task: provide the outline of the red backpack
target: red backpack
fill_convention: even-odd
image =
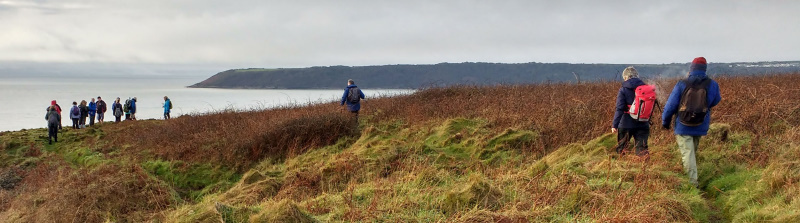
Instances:
[[[635,89],[635,96],[633,104],[629,106],[629,111],[625,113],[630,114],[633,119],[639,121],[644,122],[648,122],[652,115],[656,102],[656,87],[653,85],[641,85]]]

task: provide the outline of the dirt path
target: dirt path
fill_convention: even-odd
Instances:
[[[708,222],[711,223],[716,223],[729,222],[725,217],[723,212],[715,203],[715,198],[709,196],[708,193],[703,193],[702,196],[706,202],[706,204],[710,212],[708,218]]]

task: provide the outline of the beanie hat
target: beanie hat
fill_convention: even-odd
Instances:
[[[632,66],[630,66],[624,69],[622,73],[623,80],[626,80],[632,78],[638,78],[638,73],[636,69]]]
[[[697,71],[706,71],[707,69],[707,62],[705,58],[703,57],[697,57],[692,61],[690,69],[692,72]]]

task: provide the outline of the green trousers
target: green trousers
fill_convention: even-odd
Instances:
[[[676,140],[680,150],[682,158],[684,169],[690,179],[690,181],[694,186],[698,186],[698,176],[696,160],[696,153],[700,142],[701,136],[680,135],[676,135]]]

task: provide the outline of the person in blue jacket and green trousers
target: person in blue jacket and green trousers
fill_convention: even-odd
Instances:
[[[668,130],[673,123],[673,116],[677,115],[674,121],[675,127],[674,132],[676,136],[676,141],[681,152],[684,169],[689,177],[690,183],[697,187],[699,186],[696,159],[696,155],[701,137],[707,135],[711,120],[711,109],[721,101],[720,88],[717,82],[706,76],[707,62],[704,57],[697,57],[692,61],[689,74],[687,78],[680,81],[675,85],[669,97],[662,114],[662,127]],[[694,112],[687,112],[687,108],[694,107],[699,107],[696,105],[692,106],[693,102],[699,102],[693,104],[704,104],[700,106],[705,115],[683,115],[686,114],[703,114]],[[705,94],[705,98],[702,96],[697,96]]]

